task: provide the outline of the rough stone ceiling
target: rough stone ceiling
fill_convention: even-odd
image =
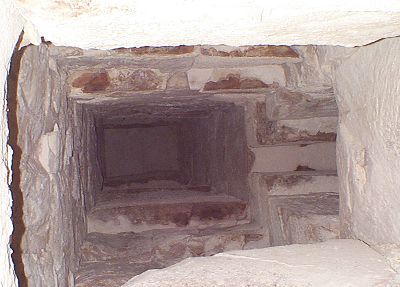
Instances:
[[[27,21],[25,25],[26,42],[38,43],[41,36],[57,45],[105,49],[120,47],[155,46],[188,44],[224,44],[233,46],[262,44],[285,45],[301,45],[306,44],[355,46],[364,45],[382,38],[400,36],[400,2],[395,0],[355,0],[351,1],[345,0],[328,1],[314,0],[284,0],[278,1],[256,0],[243,1],[235,0],[205,0],[201,1],[185,0],[162,1],[152,0],[22,0],[14,0]]]

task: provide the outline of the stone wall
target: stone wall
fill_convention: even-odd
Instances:
[[[11,161],[12,153],[10,149],[7,145],[8,138],[7,115],[6,91],[7,92],[6,82],[11,56],[18,39],[18,37],[22,30],[23,20],[15,8],[12,1],[0,0],[0,32],[2,36],[0,43],[0,64],[1,68],[0,75],[0,141],[0,156],[1,160],[0,169],[0,258],[0,286],[8,286],[12,287],[17,286],[16,281],[13,264],[11,260],[10,238],[13,228],[11,220],[11,211],[12,199],[9,187],[9,182],[11,179]]]
[[[21,60],[17,104],[18,138],[17,144],[21,150],[21,164],[13,172],[20,172],[20,187],[23,197],[23,219],[25,227],[21,245],[25,272],[29,286],[73,286],[73,274],[79,262],[79,249],[86,232],[85,217],[85,209],[90,208],[92,199],[84,196],[99,182],[90,166],[95,162],[84,148],[97,142],[91,131],[94,126],[88,117],[67,99],[68,88],[65,84],[64,73],[60,70],[46,45],[42,44],[38,47],[33,46],[27,47]]]
[[[400,199],[398,189],[400,182],[399,176],[400,164],[400,96],[399,72],[400,62],[400,38],[383,40],[365,47],[358,48],[356,52],[340,64],[336,72],[336,88],[340,115],[338,141],[338,167],[340,183],[341,201],[341,224],[343,236],[348,237],[358,238],[370,244],[395,243],[400,243]]]

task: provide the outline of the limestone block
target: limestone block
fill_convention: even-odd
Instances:
[[[316,118],[289,120],[267,121],[267,120],[257,122],[256,127],[256,134],[257,144],[262,145],[270,145],[294,142],[300,142],[304,143],[322,141],[336,141],[336,136],[337,124],[338,120],[337,117],[320,117]]]
[[[159,270],[150,270],[129,280],[123,287],[164,287],[187,286],[199,287],[224,286],[240,287],[247,286],[279,286],[283,287],[302,286],[318,287],[323,286],[329,287],[346,286],[353,287],[360,286],[367,287],[380,286],[396,286],[394,281],[395,273],[381,255],[360,241],[343,239],[341,240],[331,240],[323,243],[274,247],[270,248],[228,252],[209,257],[189,258],[173,266]]]
[[[255,155],[255,160],[251,172],[286,172],[308,170],[336,170],[336,147],[335,143],[315,143],[313,144],[303,145],[281,146],[255,147],[250,149]]]
[[[328,117],[337,116],[337,107],[332,88],[328,87],[315,89],[307,90],[306,89],[293,91],[285,89],[279,89],[273,90],[266,96],[266,104],[267,118],[270,120],[282,120],[299,119],[323,117]]]
[[[193,64],[193,68],[232,68],[271,65],[271,64],[296,63],[301,62],[303,59],[292,48],[285,46],[246,46],[236,47],[221,45],[217,46],[201,46],[196,48],[199,50],[200,55],[197,56]]]
[[[187,73],[189,85],[191,90],[201,90],[206,82],[210,79],[213,73],[213,69],[209,68],[210,69],[203,69],[193,68],[195,69],[190,69]]]
[[[341,195],[341,216],[342,232],[347,236],[359,238],[371,245],[400,242],[400,204],[398,188],[400,184],[400,136],[399,113],[400,109],[399,82],[393,79],[400,77],[400,70],[395,67],[400,66],[400,58],[397,52],[400,48],[400,38],[382,40],[374,45],[361,48],[341,65],[336,72],[338,104],[341,115],[338,137],[338,167]],[[386,57],[376,57],[384,52]]]
[[[275,85],[286,86],[286,81],[285,74],[281,65],[266,65],[264,66],[233,68],[198,69],[194,68],[188,71],[188,76],[190,88],[192,90],[220,90],[255,89],[266,88],[274,84]]]
[[[171,56],[184,55],[193,53],[194,49],[194,46],[189,46],[182,45],[178,46],[171,46],[151,47],[147,46],[135,48],[117,48],[112,51],[116,53],[119,54],[128,54],[131,56]]]
[[[333,193],[319,193],[303,195],[287,196],[272,196],[268,198],[269,222],[271,228],[270,233],[272,238],[271,245],[281,245],[299,243],[304,243],[309,239],[313,242],[319,240],[328,239],[338,235],[339,196],[337,192]]]
[[[184,72],[177,72],[175,73],[174,73],[169,77],[166,85],[166,89],[169,90],[175,90],[179,89],[188,90],[189,88],[188,78],[186,73]]]
[[[271,57],[298,58],[299,56],[293,49],[287,46],[265,46],[261,45],[259,46],[243,46],[239,47],[217,46],[210,46],[212,47],[202,46],[200,49],[202,55],[210,56],[231,57]]]
[[[393,0],[376,1],[361,1],[351,2],[342,0],[329,6],[325,2],[315,1],[290,2],[284,1],[267,2],[260,0],[249,2],[236,2],[207,0],[200,3],[177,0],[159,5],[156,10],[152,1],[126,2],[114,1],[88,3],[75,0],[67,3],[40,0],[20,1],[15,2],[24,17],[32,23],[26,37],[36,44],[40,43],[40,36],[45,36],[46,40],[52,41],[55,45],[105,49],[124,47],[156,46],[209,44],[246,45],[259,45],[260,43],[298,45],[314,44],[319,45],[361,46],[386,37],[394,37],[400,34],[399,28],[399,14],[400,8],[398,2]]]
[[[274,174],[276,175],[258,173],[252,176],[252,180],[256,181],[259,186],[260,190],[268,195],[293,195],[308,194],[329,192],[330,193],[339,193],[338,178],[334,173],[330,174],[319,173],[309,174],[309,172],[298,173],[300,174],[284,175]]]
[[[73,75],[71,77],[70,81],[73,88],[79,88],[84,93],[122,91],[147,91],[164,90],[166,86],[166,82],[165,75],[158,70],[154,69],[140,68],[136,69],[124,68],[112,68],[112,69],[93,71],[83,71],[77,72]]]
[[[311,214],[313,215],[299,216],[294,215],[289,217],[288,222],[288,229],[290,230],[291,244],[302,244],[318,242],[325,241],[332,239],[338,239],[340,231],[339,216],[337,215],[319,215]]]

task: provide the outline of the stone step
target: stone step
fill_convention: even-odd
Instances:
[[[128,233],[112,234],[89,233],[81,249],[82,253],[80,269],[76,276],[76,287],[100,286],[118,287],[132,277],[150,269],[164,268],[189,257],[213,255],[224,251],[245,249],[247,245],[258,242],[257,247],[269,246],[269,242],[264,242],[263,231],[259,226],[249,224],[228,228],[210,228],[202,230],[190,229],[153,230],[137,234],[132,232]]]
[[[234,197],[224,194],[213,194],[199,191],[161,190],[163,191],[135,193],[122,191],[104,192],[99,193],[96,199],[95,207],[90,211],[87,218],[88,222],[88,233],[95,232],[111,234],[126,232],[142,232],[147,230],[183,227],[200,228],[213,227],[225,227],[234,226],[240,224],[248,223],[248,212],[247,203]]]

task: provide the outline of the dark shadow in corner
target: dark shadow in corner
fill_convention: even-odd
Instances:
[[[13,200],[12,209],[13,231],[11,239],[11,247],[13,251],[12,255],[15,271],[20,287],[24,287],[28,286],[22,258],[22,251],[21,244],[22,238],[25,232],[25,226],[23,220],[23,195],[20,185],[21,179],[20,164],[22,151],[18,144],[17,102],[17,98],[18,80],[22,55],[23,55],[25,48],[19,49],[23,36],[23,32],[22,32],[15,47],[11,60],[10,69],[7,81],[7,116],[9,133],[8,144],[12,148],[13,152],[11,171],[12,171],[11,183],[9,187],[11,191]]]

